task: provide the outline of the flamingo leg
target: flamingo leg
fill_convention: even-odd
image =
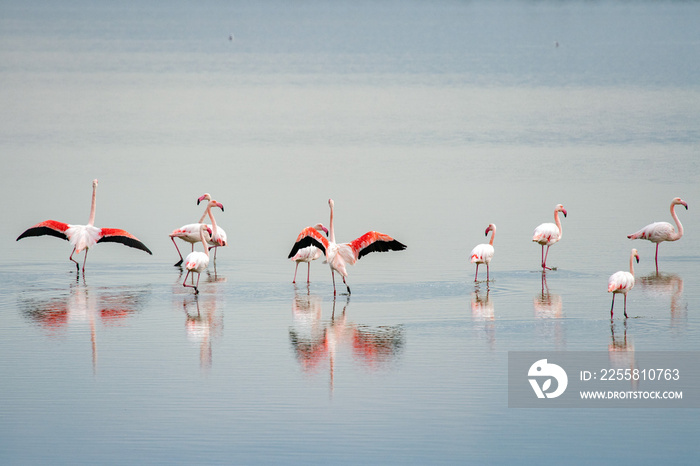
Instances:
[[[334,272],[335,271],[331,270],[332,272],[332,276],[334,291],[334,296],[336,296],[336,290],[334,276]]]
[[[343,282],[346,286],[348,293],[349,296],[351,293],[350,289],[346,282],[345,277],[341,277],[343,278]]]
[[[191,285],[187,285],[186,283],[188,278],[190,274],[190,273],[189,269],[183,281],[183,286],[186,287],[191,287]]]
[[[626,312],[626,299],[627,295],[625,292],[624,297],[624,314],[625,318],[628,318],[628,316]]]
[[[307,265],[308,266],[307,273],[307,284],[310,283],[310,262],[308,262]]]
[[[197,294],[199,293],[198,289],[199,281],[201,277],[201,273],[198,273],[197,285],[196,283],[195,288],[195,294]]]
[[[656,243],[655,263],[656,267],[656,272],[657,276],[659,272],[658,269],[658,252],[659,244],[661,243]]]
[[[85,251],[85,253],[83,265],[83,274],[85,271],[85,267],[87,256],[88,250],[90,249],[86,248]]]
[[[545,254],[544,257],[542,265],[543,269],[546,269],[551,270],[551,268],[546,266],[546,261],[547,259],[550,246],[547,246],[547,249]],[[544,250],[544,246],[543,244],[543,248]]]
[[[489,273],[489,268],[490,268],[488,263],[486,264],[487,266],[487,282],[491,281],[490,280]]]
[[[179,255],[180,259],[177,263],[174,264],[174,266],[181,266],[183,262],[183,257],[175,241],[175,237],[171,237],[171,239]]]
[[[479,264],[477,261],[476,267],[476,271],[475,278],[474,282],[477,282],[478,276],[478,272]]]
[[[613,318],[613,311],[614,307],[615,293],[613,293],[612,296],[612,304],[610,312],[611,314],[611,321]]]
[[[292,282],[293,284],[296,283],[296,278],[299,262],[296,262],[295,272],[293,282]]]
[[[73,255],[75,252],[76,249],[75,246],[69,258],[69,260],[73,261],[76,265],[77,272],[81,271],[80,270],[79,263],[75,260],[73,259]]]

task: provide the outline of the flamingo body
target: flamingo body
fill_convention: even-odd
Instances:
[[[683,236],[684,232],[683,227],[675,211],[675,205],[683,205],[687,211],[688,205],[682,198],[677,197],[672,200],[670,207],[670,212],[677,226],[677,230],[669,222],[656,222],[648,225],[633,234],[628,235],[628,239],[644,239],[656,244],[655,261],[657,275],[658,273],[658,250],[660,242],[669,241],[677,241]]]
[[[206,243],[205,232],[207,228],[206,224],[201,224],[199,232],[200,234],[200,241],[204,246],[204,252],[194,251],[187,255],[185,259],[185,266],[187,273],[183,282],[183,287],[193,287],[196,295],[199,293],[198,288],[201,273],[208,267],[210,260],[208,249]],[[197,273],[198,275],[196,285],[189,285],[186,283],[190,273]]]
[[[494,255],[495,251],[493,245],[496,229],[495,224],[490,224],[485,231],[485,237],[492,231],[492,235],[489,243],[479,244],[471,251],[470,263],[476,263],[475,283],[477,281],[478,275],[478,268],[480,264],[486,264],[487,268],[487,282],[489,279],[489,265]]]
[[[76,263],[76,268],[80,270],[79,263],[72,258],[73,254],[78,253],[84,250],[87,257],[87,250],[100,242],[117,242],[133,248],[139,249],[151,254],[153,253],[139,240],[133,235],[123,229],[111,228],[100,228],[94,226],[96,203],[96,191],[98,184],[98,180],[93,180],[93,192],[90,218],[87,225],[74,225],[52,220],[47,220],[39,223],[28,229],[18,236],[17,241],[27,237],[48,235],[67,240],[73,245],[73,250],[69,259]],[[82,267],[84,272],[86,258]]]
[[[635,258],[638,264],[639,260],[639,256],[636,249],[632,249],[630,257],[630,272],[622,271],[616,272],[609,277],[608,284],[608,292],[614,293],[613,294],[611,309],[611,319],[613,318],[613,314],[615,294],[624,294],[624,314],[626,318],[628,317],[626,311],[626,301],[627,293],[635,286],[634,267],[634,262]]]
[[[345,280],[348,275],[346,266],[355,264],[360,258],[372,252],[383,252],[395,250],[405,250],[406,246],[388,235],[374,231],[371,231],[348,243],[336,243],[335,239],[333,218],[334,212],[334,201],[329,198],[330,216],[330,228],[329,239],[324,238],[314,227],[306,227],[299,235],[288,257],[292,257],[301,249],[311,245],[316,247],[324,253],[331,270],[334,286],[334,295],[336,293],[334,273],[338,272],[341,276],[350,295],[350,289]]]

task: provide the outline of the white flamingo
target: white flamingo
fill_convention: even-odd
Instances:
[[[341,276],[349,294],[351,293],[350,289],[345,280],[348,275],[345,265],[354,265],[358,259],[371,252],[383,252],[393,250],[404,250],[407,246],[387,235],[374,231],[369,232],[351,242],[338,244],[335,242],[334,225],[333,217],[334,213],[334,200],[329,199],[330,214],[329,239],[324,238],[314,227],[308,227],[300,233],[288,257],[292,257],[302,248],[312,245],[322,250],[331,269],[335,296],[336,292],[334,274],[337,271]]]
[[[296,279],[298,267],[301,262],[306,262],[308,266],[307,275],[307,283],[310,283],[310,265],[311,261],[318,259],[323,253],[320,249],[315,246],[311,245],[298,250],[296,254],[290,259],[296,262],[294,278],[292,283],[296,283]],[[320,222],[312,227],[319,232],[323,231],[328,236],[328,229],[324,227]]]
[[[550,246],[558,242],[562,236],[562,228],[558,213],[562,212],[565,218],[567,216],[567,212],[561,204],[559,204],[555,207],[554,214],[555,223],[544,223],[538,226],[534,231],[532,241],[536,242],[542,246],[542,260],[541,264],[543,269],[547,269],[551,270],[551,268],[546,266],[546,261]],[[547,250],[545,254],[544,247],[547,246]]]
[[[201,273],[208,267],[210,259],[209,253],[209,249],[206,242],[205,232],[208,228],[206,224],[201,224],[199,232],[200,234],[200,240],[204,247],[204,252],[194,251],[187,255],[185,262],[185,266],[187,273],[183,282],[183,287],[193,287],[195,291],[195,295],[199,293],[198,288]],[[186,283],[190,273],[197,273],[198,275],[196,285],[189,285]]]
[[[639,263],[639,256],[636,249],[632,249],[630,257],[630,272],[623,271],[619,271],[610,276],[608,282],[608,292],[612,292],[611,320],[613,318],[613,314],[615,295],[621,292],[624,296],[624,315],[627,319],[626,306],[626,301],[627,293],[635,286],[634,267],[634,259]]]
[[[487,281],[489,281],[489,264],[493,257],[495,251],[493,245],[496,229],[495,224],[490,224],[485,231],[485,236],[488,236],[489,232],[492,232],[490,240],[488,244],[485,243],[477,245],[471,252],[471,263],[476,263],[476,267],[475,282],[477,282],[478,274],[478,269],[480,264],[486,264],[487,268]]]
[[[224,209],[223,204],[211,199],[208,193],[198,199],[197,205],[208,196],[209,197],[207,207],[204,212],[198,223],[194,223],[185,225],[172,231],[169,235],[179,255],[180,259],[174,266],[181,266],[183,262],[183,257],[174,239],[178,238],[191,244],[194,252],[194,244],[201,241],[199,233],[200,226],[208,214],[212,225],[207,225],[208,229],[205,236],[207,244],[213,247],[223,246],[227,246],[226,233],[216,224],[211,211],[211,207],[219,207],[223,213]]]
[[[69,259],[75,263],[78,273],[80,269],[79,263],[73,259],[73,254],[80,253],[84,248],[85,252],[83,267],[84,273],[88,249],[97,243],[108,242],[117,242],[133,248],[140,249],[150,254],[153,254],[145,245],[134,236],[122,229],[108,228],[99,228],[94,226],[96,207],[96,191],[98,184],[98,179],[92,181],[93,188],[91,208],[89,220],[87,225],[73,225],[51,220],[44,221],[26,230],[18,237],[17,241],[25,237],[49,235],[70,241],[74,248]]]
[[[684,232],[683,227],[675,212],[675,205],[682,205],[688,210],[688,205],[682,198],[677,197],[672,200],[670,208],[671,215],[677,226],[677,232],[669,222],[656,222],[648,225],[636,232],[627,236],[630,239],[646,239],[656,244],[656,252],[655,257],[656,271],[658,275],[658,252],[659,244],[664,241],[677,241],[682,237]]]

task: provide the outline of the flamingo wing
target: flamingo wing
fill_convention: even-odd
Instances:
[[[137,238],[126,231],[121,229],[109,228],[101,228],[100,239],[96,242],[115,242],[123,244],[130,247],[142,250],[152,255],[152,252],[139,240]]]
[[[608,292],[621,292],[625,293],[634,287],[635,282],[635,278],[631,273],[623,271],[619,271],[610,276],[608,284]]]
[[[495,252],[494,247],[489,244],[479,244],[472,250],[470,259],[471,263],[486,263],[488,264],[491,260]]]
[[[354,252],[357,260],[363,257],[363,256],[372,252],[376,252],[397,251],[406,249],[407,246],[385,234],[374,231],[370,231],[360,237],[349,243],[350,246]]]
[[[325,254],[329,245],[328,240],[321,235],[314,227],[307,227],[299,234],[287,258],[291,258],[295,256],[299,250],[310,246],[314,246],[321,250],[323,254]]]
[[[49,235],[66,240],[70,240],[66,232],[70,228],[68,224],[52,220],[46,220],[24,231],[17,239],[17,241],[26,237]]]
[[[560,231],[556,224],[550,223],[543,223],[536,228],[533,234],[532,241],[536,242],[540,244],[544,244],[548,245],[558,241],[560,236]]]
[[[646,226],[638,231],[628,236],[631,239],[645,239],[657,243],[663,241],[668,241],[672,239],[676,233],[673,225],[667,222],[656,222]]]

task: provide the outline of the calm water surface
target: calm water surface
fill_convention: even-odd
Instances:
[[[121,3],[106,5],[7,1],[0,8],[0,148],[5,221],[0,226],[0,246],[4,262],[0,300],[0,461],[4,464],[258,464],[332,464],[697,463],[699,423],[694,409],[520,410],[507,408],[507,351],[532,350],[609,351],[634,357],[634,351],[700,351],[699,199],[700,76],[700,4],[693,2],[295,2]],[[295,266],[285,259],[300,228],[328,220],[329,197],[335,198],[337,239],[345,242],[375,228],[409,245],[405,252],[369,255],[349,270],[353,294],[334,297],[327,265],[313,263],[310,284],[291,282]],[[204,276],[199,297],[184,288],[168,232],[201,216],[195,198],[208,191],[226,207],[215,215],[230,241]],[[92,178],[99,178],[96,225],[127,229],[149,246],[154,255],[106,243],[91,250],[85,276],[76,276],[68,243],[50,237],[14,240],[23,230],[45,219],[87,223]],[[690,204],[677,212],[686,230],[682,241],[661,245],[659,277],[654,273],[653,244],[629,241],[625,236],[653,221],[671,221],[668,206],[677,195]],[[627,268],[631,247],[640,249],[636,286],[627,299],[630,319],[609,319],[608,275]],[[549,221],[558,202],[567,208],[563,240],[552,248],[549,261],[558,268],[542,278],[538,270],[540,248],[529,240],[535,225]],[[490,282],[474,283],[468,256],[490,222],[498,225]]]

